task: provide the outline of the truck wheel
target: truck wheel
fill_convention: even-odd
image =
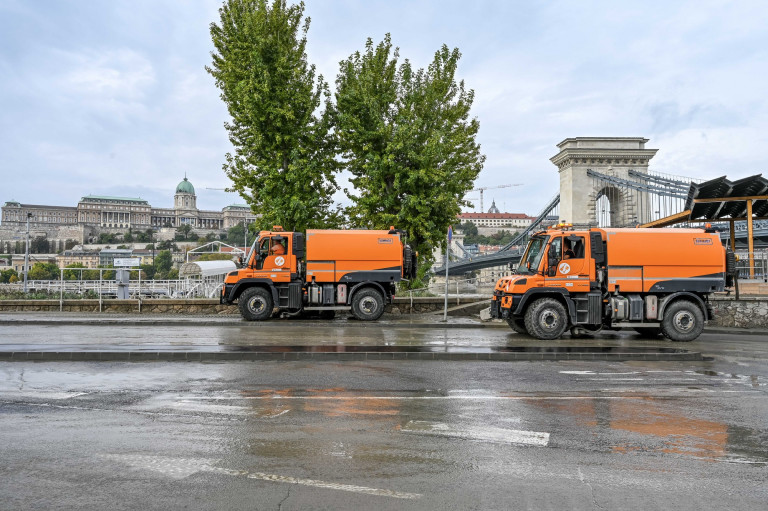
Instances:
[[[660,327],[634,327],[633,329],[638,333],[645,337],[658,337],[662,332]]]
[[[687,342],[692,341],[700,335],[704,327],[704,316],[700,308],[695,304],[687,300],[678,300],[670,305],[664,312],[664,317],[661,323],[661,331],[663,335],[673,341],[680,342]]]
[[[273,302],[271,294],[267,289],[259,287],[251,287],[242,292],[238,300],[238,306],[242,316],[245,320],[252,321],[262,321],[270,318],[273,310]]]
[[[371,288],[366,288],[356,292],[352,300],[352,310],[355,317],[360,320],[365,321],[372,321],[380,318],[384,311],[384,299],[380,292]]]
[[[528,331],[526,329],[524,319],[518,318],[508,318],[507,321],[508,325],[516,332],[520,334],[528,334]]]
[[[550,298],[540,298],[531,305],[526,312],[525,317],[525,326],[528,333],[534,337],[541,340],[550,340],[559,338],[568,326],[568,320],[564,306],[557,300]]]

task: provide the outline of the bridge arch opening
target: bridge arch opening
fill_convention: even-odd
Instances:
[[[594,202],[594,214],[595,212],[594,224],[600,227],[615,227],[622,226],[625,220],[624,216],[623,205],[626,198],[620,189],[612,186],[606,186],[597,190],[591,198]]]

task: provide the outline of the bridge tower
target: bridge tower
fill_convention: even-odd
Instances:
[[[647,175],[649,161],[656,153],[658,149],[646,149],[645,145],[648,139],[639,137],[577,137],[564,139],[558,146],[561,151],[550,160],[559,168],[560,182],[560,220],[580,226],[594,226],[598,224],[596,204],[601,197],[605,197],[610,204],[610,226],[625,226],[649,221],[651,213],[647,207],[639,209],[638,202],[647,201],[646,197],[638,196],[647,193],[627,189],[605,180],[596,179],[588,174],[588,170],[629,181],[640,181],[637,177],[630,174],[630,170]]]

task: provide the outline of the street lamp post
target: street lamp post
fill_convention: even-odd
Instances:
[[[29,222],[32,215],[31,213],[27,213],[26,226],[26,244],[24,264],[24,277],[23,292],[26,294],[28,291],[28,283],[27,281],[28,277],[29,255],[30,246],[29,231]]]

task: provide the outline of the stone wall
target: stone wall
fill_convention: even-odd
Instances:
[[[713,321],[710,321],[709,326],[733,327],[746,328],[768,328],[768,299],[764,298],[743,298],[739,300],[721,298],[723,299],[712,300],[713,310],[715,317]]]

